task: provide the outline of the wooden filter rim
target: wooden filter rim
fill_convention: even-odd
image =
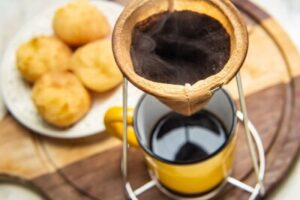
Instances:
[[[119,17],[116,23],[113,34],[113,50],[116,62],[124,76],[133,84],[140,89],[161,99],[168,105],[167,101],[188,101],[195,98],[206,100],[211,96],[213,90],[229,82],[236,74],[240,69],[246,57],[248,46],[248,35],[246,26],[235,6],[228,0],[179,0],[174,2],[174,7],[177,11],[176,4],[187,2],[191,6],[197,7],[206,6],[203,14],[207,14],[215,18],[221,22],[230,35],[231,39],[231,55],[228,61],[222,70],[218,73],[203,80],[200,80],[192,85],[179,85],[160,83],[151,81],[144,78],[135,73],[130,53],[130,49],[132,37],[132,32],[135,24],[151,15],[156,13],[153,9],[159,9],[156,12],[161,12],[162,7],[155,7],[155,2],[161,2],[164,6],[163,10],[168,8],[168,0],[132,0]],[[218,19],[211,10],[218,10]],[[219,20],[221,15],[221,21]]]

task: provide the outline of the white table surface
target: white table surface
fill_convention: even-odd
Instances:
[[[288,33],[300,51],[300,0],[253,0],[263,8],[269,12],[276,19],[277,19],[284,28]],[[298,160],[297,162],[288,175],[288,176],[277,191],[273,194],[271,196],[269,199],[274,200],[300,200],[300,158],[298,154]],[[300,68],[300,62],[299,65]]]
[[[9,41],[18,30],[22,24],[39,13],[50,5],[60,2],[67,2],[67,0],[0,0],[0,59],[5,48]],[[287,31],[300,49],[300,0],[253,0],[259,4],[277,19]],[[291,171],[289,175],[277,191],[268,198],[272,200],[300,200],[300,158],[298,161]],[[5,111],[1,96],[0,97],[0,121]],[[0,188],[0,192],[7,192],[7,190],[3,191]]]

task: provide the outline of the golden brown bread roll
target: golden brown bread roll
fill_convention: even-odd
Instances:
[[[90,96],[88,92],[83,86],[76,76],[69,72],[52,72],[46,74],[40,79],[36,82],[33,88],[32,98],[38,110],[41,115],[48,123],[58,127],[67,127],[72,125],[81,119],[88,111],[90,107],[91,101]]]
[[[34,38],[27,42],[21,45],[17,51],[17,66],[22,75],[26,80],[30,82],[34,82],[44,74],[49,71],[61,71],[65,70],[69,68],[69,63],[72,53],[68,46],[55,37],[51,36],[40,36]]]
[[[68,44],[72,46],[80,46],[88,43],[95,40],[102,38],[106,36],[110,33],[110,27],[108,22],[104,15],[94,6],[90,4],[88,0],[74,0],[56,11],[53,21],[53,28],[58,37]]]
[[[80,48],[76,51],[72,57],[71,62],[71,68],[87,88],[97,92],[104,92],[113,88],[117,86],[121,83],[122,79],[122,75],[117,66],[113,56],[112,49],[111,41],[108,39],[104,39],[88,44]]]

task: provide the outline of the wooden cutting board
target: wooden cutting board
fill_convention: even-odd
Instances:
[[[255,124],[262,137],[267,159],[267,169],[265,181],[266,196],[270,194],[288,174],[290,168],[294,162],[299,152],[300,136],[300,58],[294,46],[286,34],[273,18],[253,4],[246,0],[236,0],[235,3],[247,21],[250,39],[249,52],[245,63],[241,71],[245,88],[247,104],[251,121]],[[41,189],[50,199],[59,200],[107,200],[116,200],[125,199],[120,169],[121,143],[117,140],[104,133],[84,139],[67,141],[42,137],[21,126],[8,114],[0,124],[0,175],[14,175],[30,181],[34,185]],[[254,184],[255,181],[244,134],[241,127],[239,134],[236,159],[233,176],[250,184]],[[130,149],[129,158],[130,180],[135,188],[139,187],[149,180],[142,154],[139,150]],[[248,194],[228,186],[219,199],[247,199]],[[141,199],[169,199],[154,188],[141,195]],[[238,98],[234,81],[226,87],[235,98]],[[119,2],[125,4],[126,0],[119,0]],[[98,119],[100,124],[102,119]]]

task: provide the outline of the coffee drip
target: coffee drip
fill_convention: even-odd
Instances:
[[[168,0],[168,10],[169,12],[173,12],[174,10],[174,0]]]

